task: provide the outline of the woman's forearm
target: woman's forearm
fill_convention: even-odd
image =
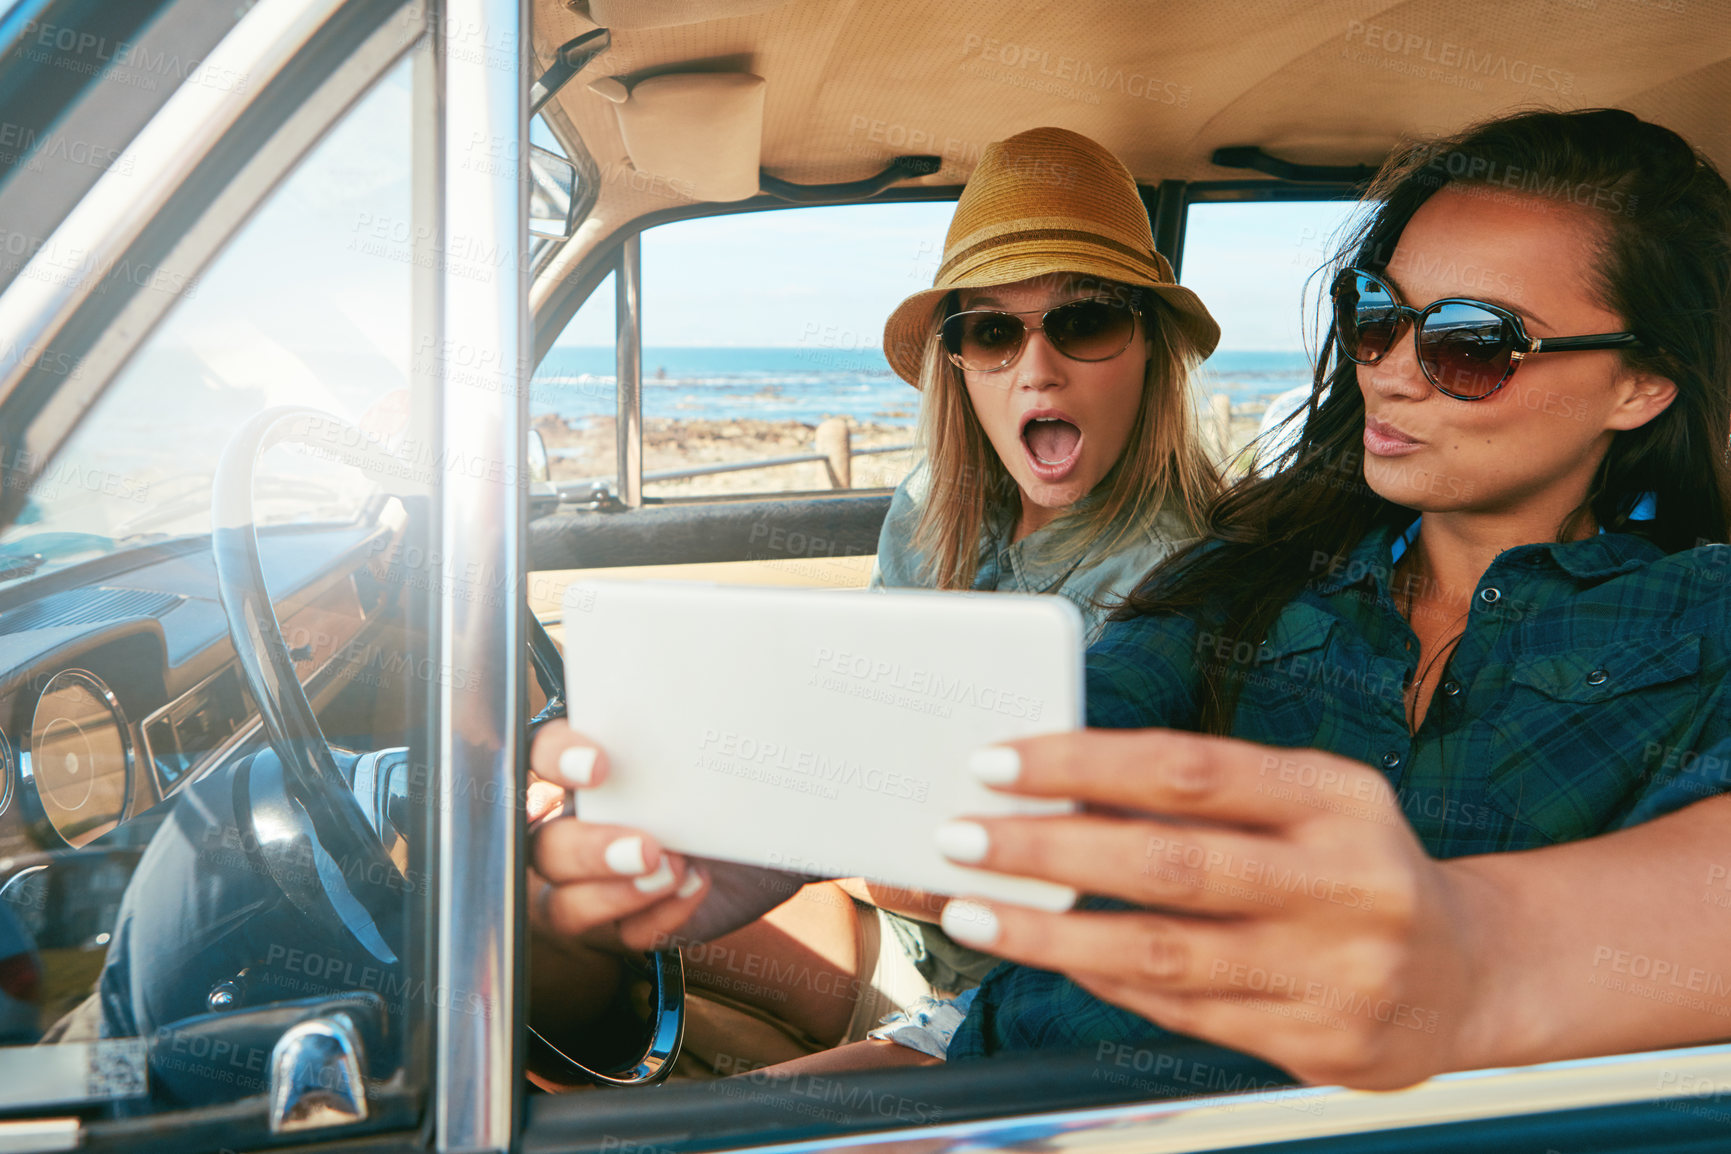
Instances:
[[[1674,1046],[1731,1038],[1731,813],[1731,797],[1716,797],[1631,829],[1580,842],[1527,852],[1465,858],[1445,863],[1466,909],[1482,979],[1460,1039],[1464,1052],[1456,1066],[1487,1067]]]

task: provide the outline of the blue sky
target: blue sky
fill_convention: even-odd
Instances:
[[[885,317],[902,298],[932,283],[952,209],[948,202],[837,207],[742,214],[668,224],[643,234],[644,343],[649,346],[749,347],[818,345],[848,349],[877,346]],[[1223,327],[1222,349],[1295,351],[1305,348],[1302,302],[1307,279],[1328,255],[1328,243],[1355,206],[1337,202],[1200,205],[1190,211],[1183,280],[1202,296]],[[613,341],[612,292],[609,280],[561,334],[559,345],[608,345]]]

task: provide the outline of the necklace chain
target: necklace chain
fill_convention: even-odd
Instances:
[[[1465,635],[1463,629],[1444,640],[1416,674],[1410,688],[1410,696],[1406,709],[1409,732],[1417,730],[1419,694],[1438,662],[1444,662]],[[1408,571],[1403,582],[1404,605],[1400,611],[1412,629],[1415,601],[1414,586],[1427,580],[1424,568],[1421,563],[1423,543],[1421,537],[1408,552]],[[1464,620],[1470,611],[1470,604],[1469,610],[1460,614],[1450,625],[1451,629]]]

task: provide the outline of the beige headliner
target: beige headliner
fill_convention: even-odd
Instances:
[[[1254,143],[1285,159],[1318,163],[1375,162],[1403,136],[1433,134],[1509,108],[1619,106],[1672,127],[1731,170],[1731,3],[1717,0],[1420,0],[1393,4],[1350,0],[1222,2],[1218,0],[1070,0],[1060,5],[971,0],[789,0],[751,15],[672,26],[614,30],[613,47],[558,95],[558,106],[602,168],[602,193],[587,225],[550,271],[556,278],[594,244],[637,215],[690,202],[652,174],[635,173],[625,155],[610,103],[586,89],[590,80],[614,74],[632,80],[670,70],[744,69],[767,78],[762,164],[772,175],[799,182],[844,181],[872,175],[893,155],[922,151],[944,155],[943,169],[919,184],[964,182],[983,144],[1044,123],[1080,130],[1112,148],[1143,182],[1256,177],[1209,163],[1216,147]],[[533,0],[534,40],[539,56],[595,25],[557,0]]]

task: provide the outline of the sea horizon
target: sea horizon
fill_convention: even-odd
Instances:
[[[726,420],[744,417],[808,422],[844,415],[859,423],[911,425],[917,413],[917,395],[892,372],[880,350],[787,346],[647,346],[642,353],[645,418]],[[555,414],[571,421],[614,414],[614,347],[598,346],[554,346],[536,369],[531,386],[531,408],[537,414]],[[1257,404],[1311,379],[1310,359],[1304,351],[1262,350],[1219,350],[1204,363],[1199,384],[1202,394],[1225,393],[1236,404]]]

